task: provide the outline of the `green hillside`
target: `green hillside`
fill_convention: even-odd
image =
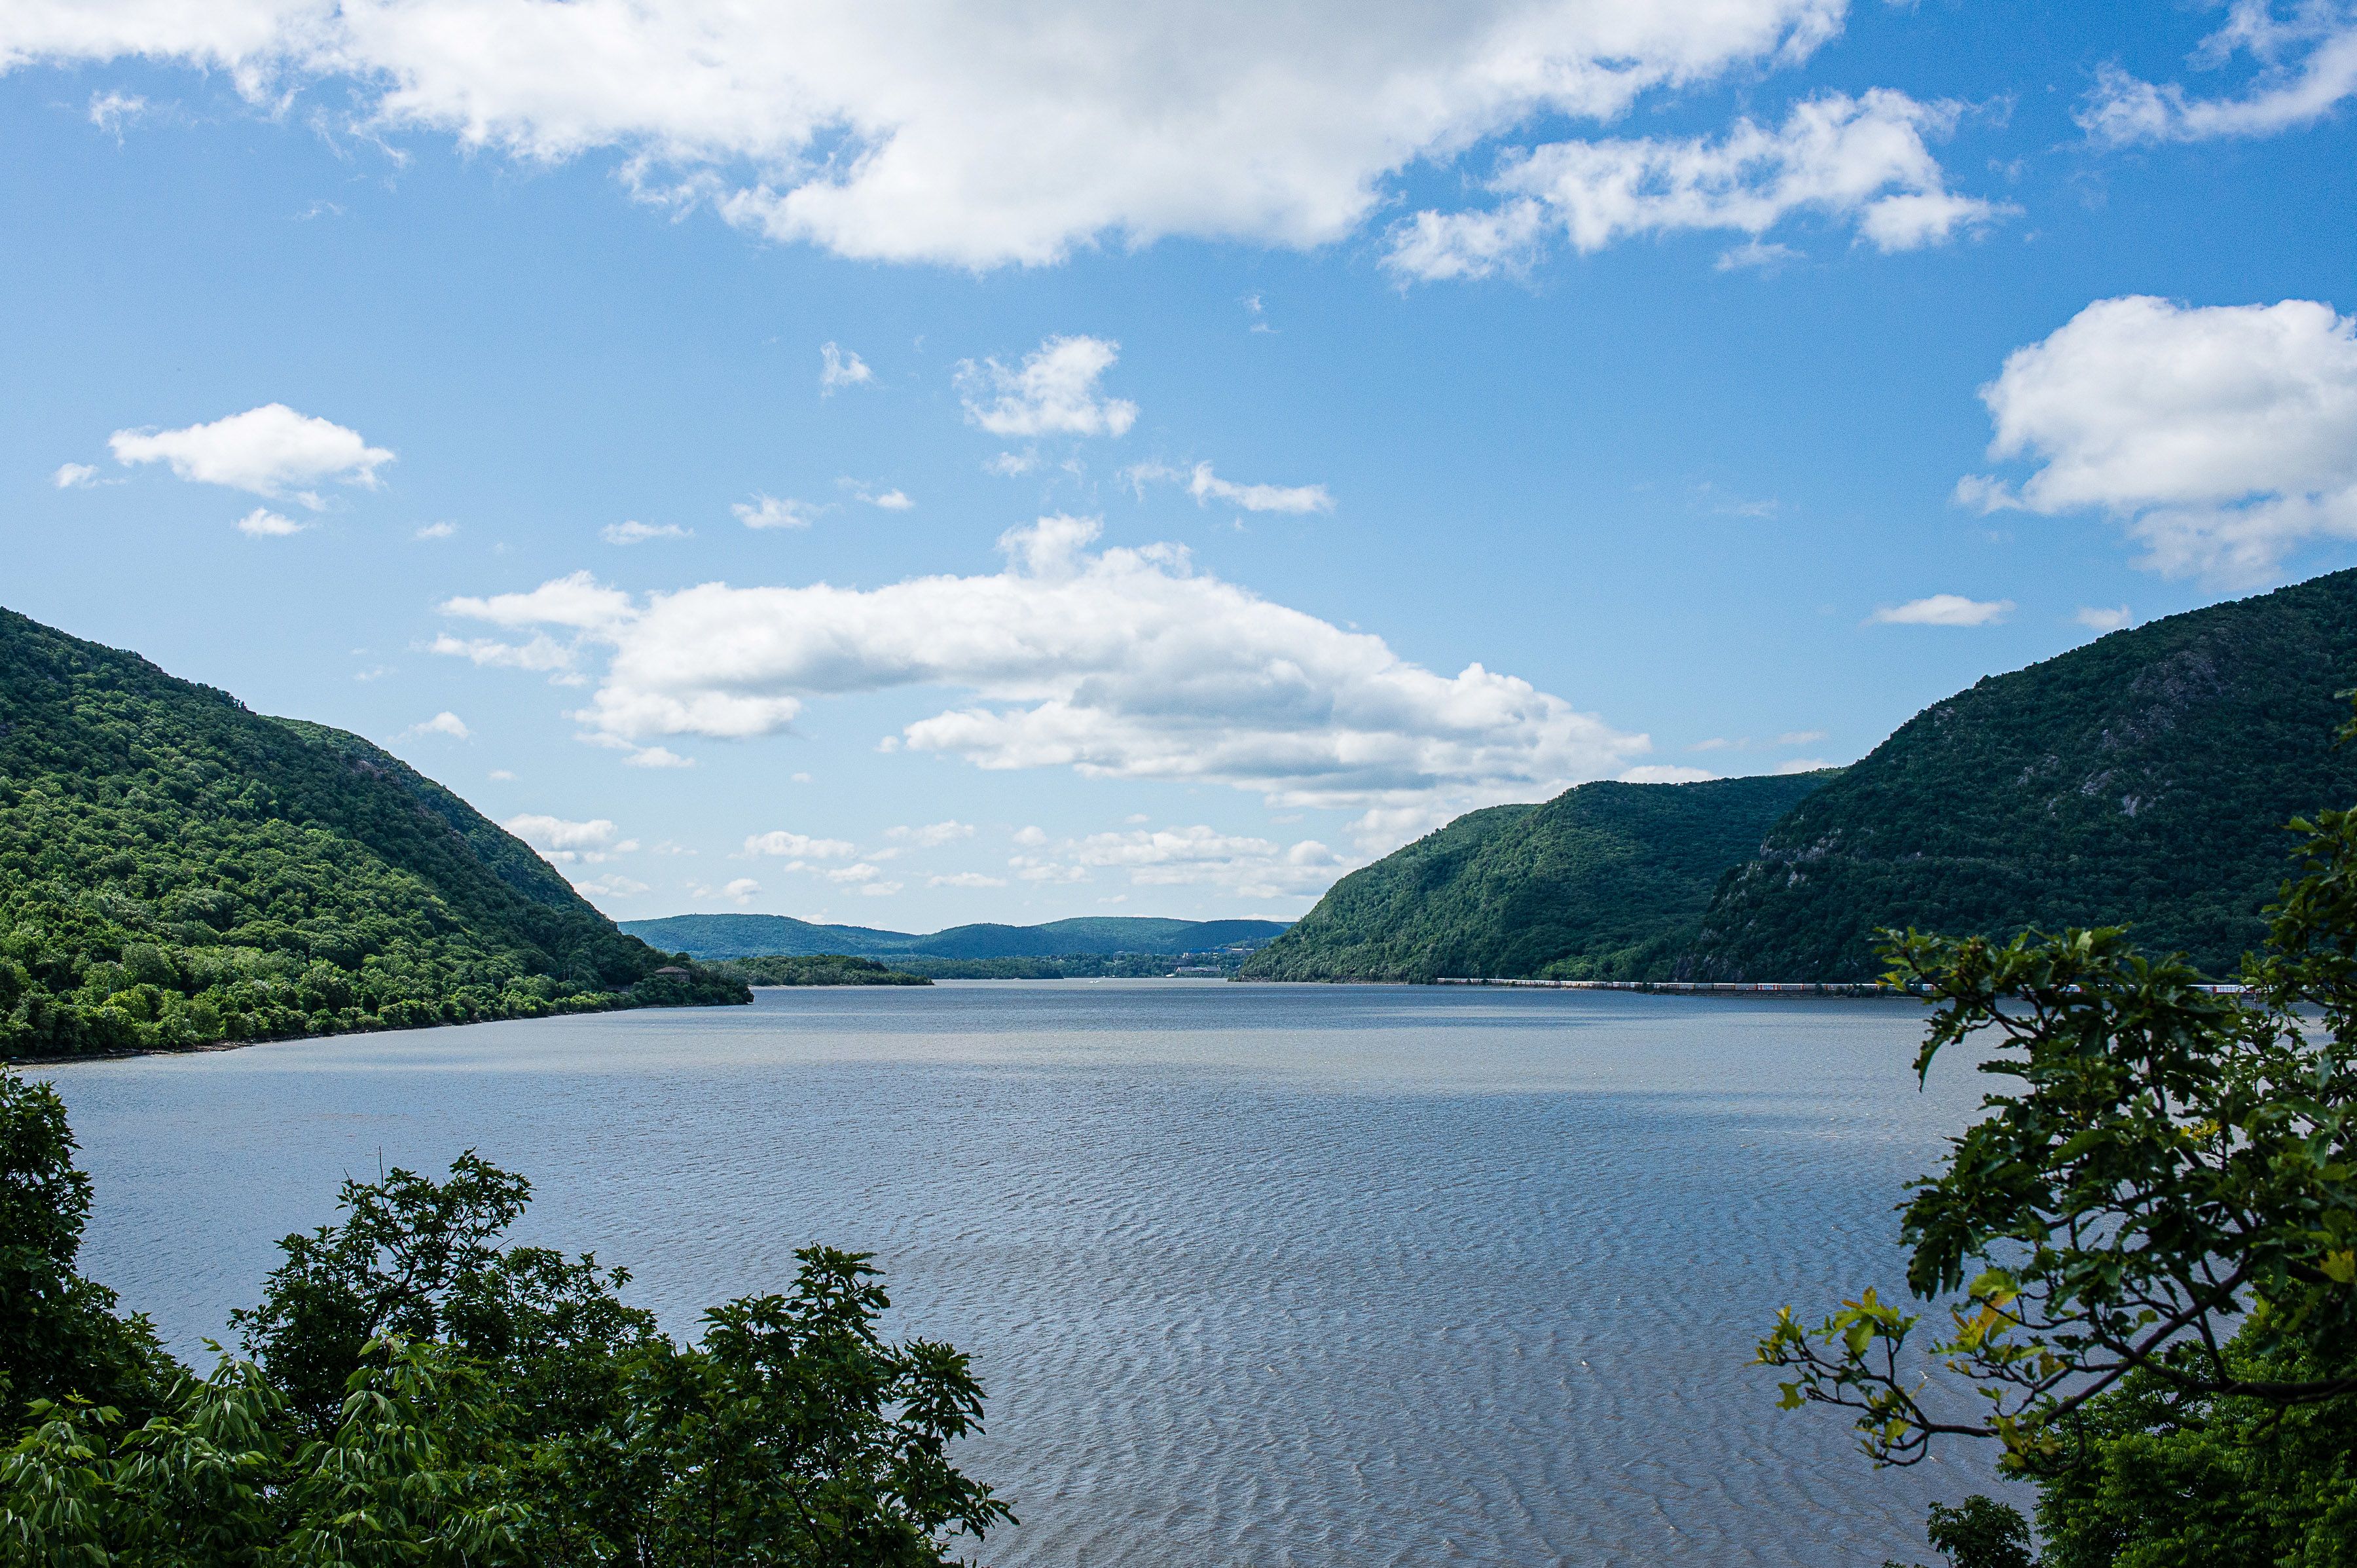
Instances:
[[[1590,783],[1539,806],[1503,806],[1473,812],[1340,881],[1308,916],[1243,964],[1244,979],[1428,981],[1437,976],[1666,979],[1725,871],[1755,853],[1769,827],[1831,775],[1808,774],[1683,784]]]
[[[624,922],[620,929],[672,950],[710,961],[774,955],[808,956],[828,953],[893,959],[918,957],[979,960],[1142,953],[1167,956],[1265,942],[1286,929],[1282,922],[1251,919],[1201,921],[1132,917],[1079,918],[1033,926],[973,923],[926,935],[813,923],[777,915],[703,913]]]
[[[137,656],[78,639],[0,609],[0,1055],[175,1046],[645,1004],[747,1000],[749,993],[621,933],[529,849],[452,794],[365,740],[324,726],[254,714],[224,693],[172,678]]]
[[[711,964],[714,972],[752,986],[819,987],[927,985],[932,983],[926,976],[889,967],[875,960],[840,954],[778,955],[723,961]]]
[[[1879,927],[1910,927],[1956,935],[2128,922],[2147,951],[2185,950],[2206,973],[2229,977],[2263,932],[2259,911],[2288,872],[2287,818],[2357,800],[2357,754],[2330,744],[2346,705],[2334,693],[2357,683],[2357,570],[2124,630],[2033,667],[1986,680],[1921,714],[1773,829],[1756,859],[1730,876],[1715,897],[1681,975],[1699,979],[1855,979],[1877,973],[1871,934]]]

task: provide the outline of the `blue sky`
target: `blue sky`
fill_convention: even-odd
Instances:
[[[280,712],[348,727],[388,746],[532,840],[617,917],[740,908],[907,929],[1091,913],[1297,916],[1340,874],[1466,809],[1598,779],[1720,776],[1855,758],[1936,697],[2136,621],[2351,564],[2357,546],[2357,350],[2350,324],[2357,6],[2029,6],[1774,0],[1128,8],[1042,1],[1017,22],[937,5],[755,7],[509,0],[226,0],[203,7],[26,2],[0,13],[0,254],[10,286],[0,317],[0,603]]]

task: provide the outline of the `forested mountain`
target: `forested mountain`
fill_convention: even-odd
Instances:
[[[1243,978],[1279,980],[1429,980],[1440,975],[1605,979],[1667,979],[1723,873],[1753,854],[1770,826],[1830,776],[1818,773],[1682,784],[1589,783],[1537,806],[1501,806],[1470,813],[1338,883],[1306,918],[1244,963]]]
[[[1169,956],[1263,943],[1286,929],[1283,922],[1254,919],[1201,921],[1132,917],[1077,918],[1033,926],[972,924],[923,935],[858,927],[816,924],[777,915],[713,914],[679,916],[623,922],[620,929],[668,949],[712,961],[759,956],[841,954],[876,958],[921,957],[974,960],[1136,953]]]
[[[2126,629],[2019,671],[1988,678],[1917,715],[1859,763],[1833,774],[1678,785],[1587,784],[1541,806],[1478,811],[1342,880],[1292,930],[1245,962],[1245,978],[1422,980],[1440,976],[1796,981],[1864,980],[1878,975],[1874,933],[1885,927],[2008,937],[2025,929],[2126,923],[2147,952],[2184,951],[2206,973],[2229,978],[2264,932],[2260,911],[2289,872],[2287,819],[2357,800],[2357,751],[2332,744],[2357,675],[2357,570]]]
[[[2184,950],[2205,973],[2228,978],[2264,932],[2259,912],[2290,872],[2288,817],[2357,802],[2357,753],[2332,744],[2348,705],[2334,694],[2357,683],[2357,570],[2126,629],[2024,670],[1991,678],[1924,711],[1773,828],[1758,854],[1718,890],[1681,973],[1695,979],[1853,979],[1878,973],[1871,945],[1878,927],[1909,927],[1956,935],[2128,922],[2146,951]]]
[[[621,933],[530,849],[447,790],[361,738],[323,726],[255,714],[224,693],[173,678],[137,656],[70,637],[0,609],[0,1055],[174,1046],[657,1004],[748,1000],[747,991]]]

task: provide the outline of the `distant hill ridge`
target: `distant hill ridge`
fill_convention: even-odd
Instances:
[[[666,1003],[750,1000],[743,987],[694,970],[619,931],[532,850],[441,787],[361,737],[317,725],[255,714],[224,693],[172,677],[137,655],[74,638],[0,609],[0,1056],[200,1044]]]
[[[1245,978],[1292,980],[1537,977],[1839,982],[1876,977],[1875,932],[1889,927],[2007,938],[2025,929],[2126,923],[2147,951],[2185,951],[2206,973],[2228,979],[2264,931],[2261,912],[2288,872],[2287,819],[2357,801],[2357,750],[2332,744],[2347,704],[2335,694],[2357,683],[2357,569],[2126,629],[2018,671],[1991,677],[1921,712],[1859,762],[1827,775],[1674,785],[1589,784],[1540,806],[1478,811],[1340,881],[1292,930],[1245,962]]]
[[[1077,918],[1032,926],[974,923],[928,934],[912,934],[862,927],[817,924],[782,916],[754,914],[692,914],[621,922],[620,929],[659,946],[709,961],[778,955],[797,956],[834,953],[865,958],[931,958],[980,960],[1139,953],[1172,956],[1266,942],[1286,929],[1285,923],[1257,919],[1199,921],[1135,917]]]

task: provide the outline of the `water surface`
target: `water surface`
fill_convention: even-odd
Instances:
[[[326,1220],[337,1181],[396,1165],[438,1172],[467,1146],[536,1183],[524,1236],[631,1268],[630,1294],[685,1335],[704,1305],[789,1282],[794,1248],[813,1240],[877,1253],[907,1329],[968,1349],[989,1391],[989,1432],[965,1455],[1022,1516],[980,1554],[1000,1567],[1593,1563],[1873,1565],[1922,1557],[1923,1502],[1991,1487],[1984,1455],[1877,1474],[1850,1448],[1838,1415],[1774,1411],[1772,1377],[1744,1363],[1776,1307],[1900,1283],[1891,1205],[1968,1117],[1986,1079],[1944,1063],[1921,1093],[1909,1069],[1923,1015],[1912,1004],[1171,981],[762,991],[752,1008],[623,1014],[307,1042],[55,1068],[98,1190],[84,1262],[190,1357],[254,1295],[277,1237]]]

